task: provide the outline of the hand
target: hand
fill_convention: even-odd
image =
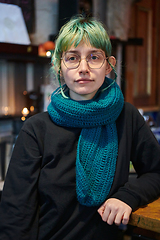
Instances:
[[[113,221],[116,225],[120,225],[121,223],[121,221],[124,225],[128,224],[130,215],[132,211],[132,209],[130,206],[123,202],[119,200],[114,198],[109,198],[98,210],[98,212],[102,218],[102,220],[106,222],[110,225],[114,224],[113,223]]]

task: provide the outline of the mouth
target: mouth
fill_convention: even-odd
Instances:
[[[79,78],[81,79],[77,79],[75,82],[82,84],[92,82],[94,81],[92,79],[84,78]]]

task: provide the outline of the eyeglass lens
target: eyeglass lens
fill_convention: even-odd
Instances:
[[[90,54],[86,57],[86,60],[90,68],[101,68],[101,67],[103,64],[105,60],[105,58],[103,54],[99,52],[95,52]],[[81,57],[78,54],[70,52],[66,52],[63,58],[64,64],[65,64],[67,68],[77,68],[79,65],[81,61]]]

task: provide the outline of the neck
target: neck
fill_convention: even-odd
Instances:
[[[69,91],[69,95],[71,99],[78,101],[84,101],[93,99],[96,93],[96,91],[92,93],[88,94],[78,94],[70,90]]]

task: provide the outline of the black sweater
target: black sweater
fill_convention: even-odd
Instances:
[[[14,149],[6,178],[0,208],[0,240],[7,240],[73,240],[112,240],[116,239],[116,231],[117,227],[114,224],[111,226],[101,220],[101,218],[97,212],[98,207],[86,207],[79,204],[76,197],[75,168],[76,151],[77,143],[81,130],[78,128],[67,128],[58,126],[52,122],[47,112],[36,115],[28,119],[21,130]],[[153,200],[160,194],[160,147],[157,141],[137,109],[127,102],[124,107],[119,117],[116,122],[119,142],[119,150],[114,181],[108,198],[113,197],[121,200],[130,205],[133,210],[139,206],[144,205]],[[131,160],[137,172],[138,177],[129,181],[129,166]]]

